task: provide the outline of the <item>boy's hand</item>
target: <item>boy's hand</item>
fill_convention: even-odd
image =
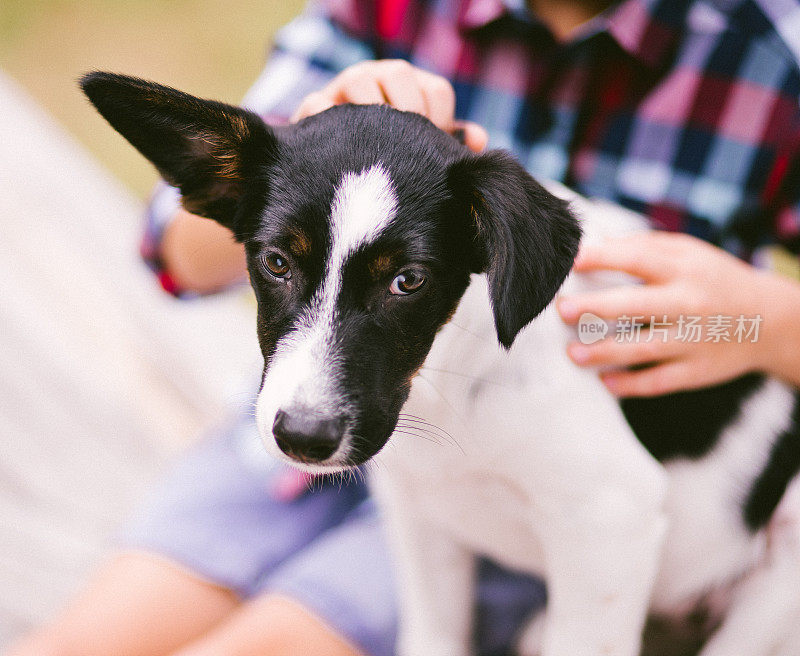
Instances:
[[[651,396],[720,383],[750,371],[760,370],[790,379],[782,370],[787,350],[794,339],[787,335],[786,326],[796,329],[784,316],[793,304],[796,308],[799,288],[794,281],[756,269],[718,248],[691,236],[661,232],[647,232],[582,248],[574,267],[574,271],[614,270],[626,272],[642,280],[644,284],[620,287],[562,297],[556,305],[565,323],[576,324],[583,313],[591,313],[610,321],[624,317],[637,319],[643,326],[637,338],[619,339],[613,334],[593,344],[573,343],[568,346],[569,356],[580,366],[600,366],[603,381],[612,392],[620,396]],[[702,316],[700,341],[687,340],[685,322],[683,338],[678,332],[680,317],[687,317]],[[742,340],[736,332],[738,317],[744,317],[748,321],[761,315],[756,342],[751,334]],[[725,336],[717,340],[707,328],[719,316],[726,318]],[[652,331],[651,317],[660,328]]]
[[[388,104],[397,109],[422,114],[438,127],[447,132],[463,131],[465,145],[477,153],[486,147],[488,136],[485,129],[475,123],[455,120],[455,94],[452,86],[445,78],[415,67],[403,60],[379,60],[359,63],[344,70],[320,91],[309,94],[302,102],[292,118],[293,122],[321,112],[335,105],[347,103],[360,104]]]

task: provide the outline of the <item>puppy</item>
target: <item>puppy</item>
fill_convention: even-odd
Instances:
[[[548,656],[636,656],[647,612],[679,617],[701,607],[711,612],[716,625],[702,656],[798,656],[800,652],[800,494],[795,478],[800,462],[800,405],[793,389],[754,374],[710,389],[618,403],[603,388],[596,375],[573,366],[564,355],[569,334],[549,304],[569,273],[583,228],[588,239],[641,229],[641,221],[619,208],[582,199],[554,184],[545,189],[503,151],[474,155],[420,116],[377,106],[339,106],[289,127],[272,128],[248,111],[129,77],[93,72],[81,85],[101,114],[180,189],[186,209],[226,225],[243,245],[258,306],[257,330],[265,366],[255,417],[268,450],[313,473],[339,472],[377,458],[376,490],[385,508],[398,562],[401,602],[400,654],[404,656],[459,656],[469,653],[474,554],[485,554],[510,567],[544,576],[548,586],[547,612],[521,637],[520,652]],[[585,276],[566,281],[573,290],[592,283]]]

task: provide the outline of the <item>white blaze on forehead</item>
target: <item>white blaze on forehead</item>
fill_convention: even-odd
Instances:
[[[256,414],[260,430],[268,449],[275,452],[276,448],[270,431],[277,411],[298,407],[325,414],[343,412],[346,408],[338,378],[341,372],[341,363],[335,349],[336,304],[341,291],[342,271],[348,257],[360,247],[374,241],[396,215],[397,195],[387,171],[378,163],[365,171],[345,173],[334,193],[330,216],[331,246],[324,276],[313,299],[292,330],[278,341],[258,400]],[[346,451],[348,447],[344,443],[339,452]]]
[[[397,197],[389,174],[379,163],[359,173],[345,173],[335,191],[330,214],[331,244],[324,279],[311,305],[311,322],[329,338],[336,322],[335,311],[342,284],[342,270],[349,256],[362,246],[374,241],[395,216],[397,207]]]
[[[325,335],[326,339],[331,337],[336,319],[335,315],[336,305],[342,287],[342,271],[349,256],[362,246],[374,241],[396,215],[397,199],[393,184],[387,172],[379,163],[370,168],[358,173],[352,172],[345,173],[335,191],[330,214],[331,247],[326,264],[326,273],[310,306],[307,321],[316,331]]]
[[[344,175],[335,192],[331,208],[331,226],[332,248],[330,266],[334,267],[360,246],[374,240],[395,216],[397,205],[397,198],[390,176],[379,163],[359,173],[349,172]]]

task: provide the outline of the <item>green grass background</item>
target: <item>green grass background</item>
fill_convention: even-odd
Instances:
[[[83,72],[97,68],[133,74],[169,84],[199,95],[236,103],[261,70],[273,33],[301,10],[304,0],[95,0],[0,0],[0,69],[18,81],[49,112],[97,156],[99,160],[141,198],[147,194],[157,176],[143,158],[99,118],[79,92],[75,82]]]

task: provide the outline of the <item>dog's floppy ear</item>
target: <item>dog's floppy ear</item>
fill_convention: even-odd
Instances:
[[[258,116],[243,109],[215,101],[203,100],[168,87],[132,77],[93,71],[79,81],[83,91],[106,120],[157,167],[164,179],[180,189],[186,209],[196,214],[214,219],[237,233],[236,212],[242,193],[244,176],[257,156],[262,163],[274,154],[276,141],[271,131]]]
[[[476,271],[486,271],[498,339],[505,348],[510,348],[518,332],[542,311],[553,298],[569,272],[577,252],[580,236],[580,229],[566,202],[554,196],[537,183],[510,155],[502,151],[490,151],[481,155],[470,155],[452,165],[450,169],[450,186],[457,199],[466,203],[466,209],[472,214],[477,244]]]

